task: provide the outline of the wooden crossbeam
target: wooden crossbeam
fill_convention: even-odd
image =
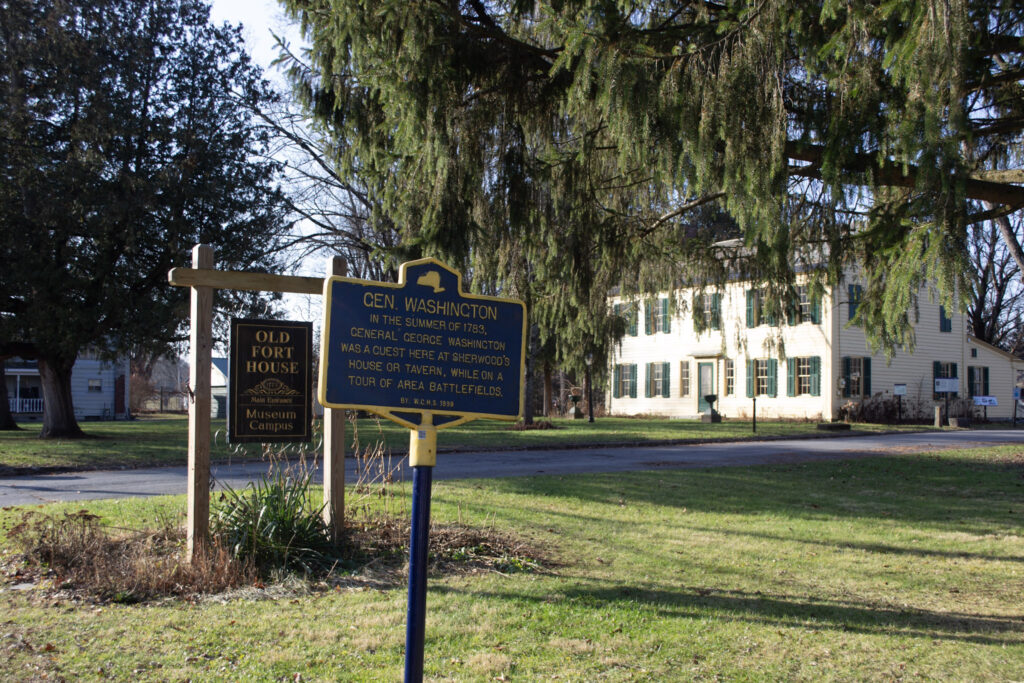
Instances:
[[[228,289],[254,291],[268,291],[292,293],[322,295],[324,279],[315,277],[289,276],[239,271],[228,271],[199,268],[174,268],[169,271],[168,276],[169,283],[175,286],[198,287],[209,287],[217,289]]]

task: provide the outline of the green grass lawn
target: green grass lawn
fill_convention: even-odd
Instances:
[[[432,576],[429,585],[425,667],[427,680],[489,681],[866,680],[1024,680],[1024,448],[1012,447],[793,465],[435,483],[433,514],[436,520],[456,520],[513,531],[548,549],[560,562],[547,573]],[[400,680],[403,660],[406,592],[401,588],[348,589],[259,600],[239,599],[126,606],[75,604],[64,599],[36,599],[32,590],[4,590],[0,679],[137,680]],[[184,508],[183,497],[88,503],[88,508],[118,525],[132,525]]]
[[[122,422],[86,422],[81,425],[90,438],[74,440],[39,440],[38,428],[30,423],[20,432],[0,432],[0,467],[44,466],[94,468],[133,467],[151,465],[184,465],[187,461],[187,418],[176,418]],[[554,419],[557,429],[520,431],[511,430],[508,422],[481,420],[440,432],[438,442],[439,450],[487,448],[555,447],[584,444],[647,443],[668,440],[709,440],[753,437],[750,422],[734,421],[712,424],[681,420],[625,418],[599,418],[592,424],[584,420]],[[386,449],[405,451],[408,447],[408,430],[384,420],[361,419],[347,424],[346,433],[351,449],[357,440],[361,450],[382,440]],[[230,446],[225,443],[226,424],[220,419],[212,424],[211,458],[216,461],[259,456],[262,448],[257,444]],[[757,437],[820,434],[813,422],[758,422]],[[858,431],[879,431],[892,427],[877,425],[854,425]],[[900,429],[921,430],[922,426],[906,425]]]

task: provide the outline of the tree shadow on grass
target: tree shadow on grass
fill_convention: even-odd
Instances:
[[[923,638],[992,645],[1021,645],[1024,641],[1024,615],[990,615],[949,612],[898,606],[883,602],[859,601],[690,586],[660,587],[629,586],[585,579],[553,595],[533,595],[494,591],[470,591],[448,586],[433,587],[431,592],[470,592],[477,597],[518,602],[529,601],[540,603],[569,601],[573,605],[605,610],[610,607],[635,607],[638,603],[653,608],[661,619],[714,619],[767,626],[773,628],[825,629],[859,634]]]
[[[527,495],[544,495],[615,505],[642,503],[720,514],[774,514],[811,519],[838,518],[894,519],[913,523],[933,523],[960,532],[991,533],[986,524],[1024,526],[1024,467],[1019,460],[1000,459],[989,461],[930,455],[902,455],[786,465],[768,465],[702,469],[671,469],[591,475],[571,479],[555,477],[508,478],[495,484],[503,491]]]
[[[831,540],[820,540],[801,537],[716,527],[716,528],[687,525],[684,529],[691,531],[756,538],[768,540],[811,545],[824,548],[840,550],[848,549],[890,555],[905,555],[923,558],[937,558],[1024,563],[1024,556],[1002,555],[962,551],[949,551],[924,548],[915,548],[878,543],[868,543],[835,539]]]

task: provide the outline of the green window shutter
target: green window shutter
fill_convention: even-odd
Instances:
[[[789,302],[786,310],[786,314],[787,324],[791,326],[796,325],[798,321],[798,317],[797,310],[793,302]]]
[[[778,371],[777,366],[778,364],[777,359],[768,359],[768,395],[773,398],[777,396],[777,381]]]
[[[645,379],[644,383],[645,387],[645,397],[650,399],[652,395],[651,386],[652,363],[646,363],[645,366]]]
[[[810,359],[811,385],[811,395],[816,396],[821,396],[821,361],[820,357],[813,357]]]
[[[952,362],[951,367],[951,377],[956,378],[958,377],[957,364]],[[954,398],[959,396],[959,392],[953,394]]]
[[[637,396],[637,389],[636,385],[637,379],[637,365],[635,364],[630,365],[631,371],[631,379],[629,387],[630,397],[635,399]]]
[[[653,308],[654,304],[653,300],[649,300],[644,304],[645,318],[645,334],[650,336],[653,332],[653,316],[654,312]]]
[[[986,367],[981,368],[982,372],[982,388],[985,395],[989,395],[989,369],[986,365]]]
[[[755,291],[749,288],[746,292],[746,328],[752,328],[756,326],[755,307]]]
[[[620,392],[621,372],[621,365],[615,365],[613,372],[613,393],[612,391],[613,398],[620,398],[621,394]]]
[[[940,305],[940,332],[952,332],[952,322],[951,317],[948,316],[945,307],[942,305]]]
[[[842,357],[842,374],[843,380],[842,397],[848,397],[851,395],[851,380],[850,357]]]
[[[663,325],[663,330],[661,331],[668,333],[670,331],[669,300],[668,298],[663,298],[661,302]]]
[[[862,384],[863,394],[866,396],[872,396],[871,383],[871,357],[864,357],[862,360]]]
[[[786,363],[787,371],[787,391],[786,395],[789,397],[795,396],[796,372],[796,363],[793,357],[788,358]]]
[[[692,315],[694,332],[699,334],[703,329],[703,314],[702,297],[695,293],[693,296]]]
[[[633,303],[630,307],[628,313],[628,317],[629,335],[634,337],[638,336],[638,315],[637,304]]]
[[[815,324],[820,324],[822,315],[822,298],[818,296],[812,300],[811,313],[811,322]]]
[[[967,378],[968,390],[967,394],[968,398],[972,398],[975,396],[974,389],[977,368],[972,366],[968,366],[967,371]]]
[[[617,303],[613,305],[613,313],[616,317],[621,316],[622,312],[622,305],[618,303]]]
[[[712,296],[712,328],[716,330],[721,330],[722,326],[721,317],[721,295],[715,292]]]
[[[934,380],[942,376],[942,366],[941,362],[937,361],[933,361],[933,399],[938,400],[942,396],[939,394],[934,392]]]
[[[746,392],[748,398],[754,398],[754,361],[747,360],[746,365]]]
[[[663,379],[662,384],[662,397],[666,398],[670,398],[670,384],[671,364],[667,362],[662,364],[662,375]]]
[[[857,293],[858,286],[852,284],[848,286],[848,320],[852,320],[855,316],[857,311],[859,300]]]

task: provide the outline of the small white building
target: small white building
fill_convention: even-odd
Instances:
[[[96,353],[88,351],[79,355],[73,367],[71,377],[71,390],[76,420],[123,419],[129,416],[130,368],[128,358],[111,361],[102,361]],[[13,358],[4,363],[9,407],[17,421],[39,419],[43,411],[43,397],[37,362]]]
[[[748,282],[733,282],[718,291],[704,293],[682,290],[635,302],[612,296],[613,310],[627,319],[627,333],[610,358],[612,383],[606,400],[612,415],[652,414],[694,419],[709,408],[704,396],[716,394],[715,408],[725,417],[750,419],[756,399],[757,417],[831,420],[857,408],[877,410],[899,390],[906,392],[899,400],[903,417],[929,418],[947,397],[934,391],[936,378],[958,378],[951,416],[983,412],[973,406],[973,396],[994,396],[999,405],[986,408],[988,418],[1009,419],[1013,408],[1013,387],[1024,374],[1024,361],[968,335],[964,314],[950,312],[923,291],[914,324],[916,343],[913,353],[898,351],[891,360],[869,350],[863,329],[849,324],[857,308],[861,287],[854,279],[814,300],[806,287],[800,287],[800,304],[782,320],[771,320],[762,310],[759,291]]]

